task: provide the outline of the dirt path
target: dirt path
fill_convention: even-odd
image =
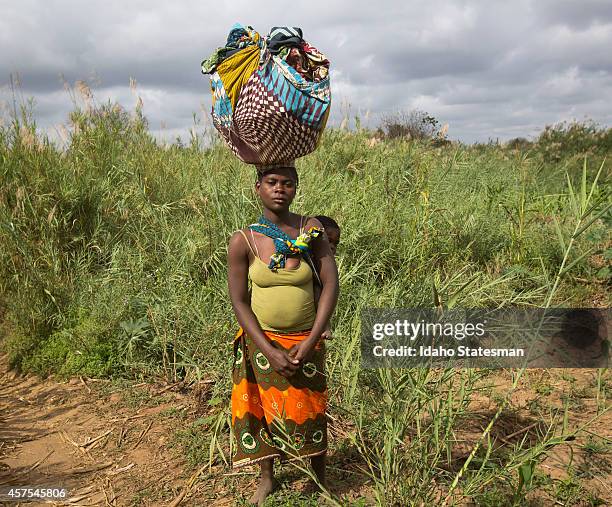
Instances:
[[[146,385],[134,386],[122,393],[109,392],[107,381],[82,381],[77,378],[64,383],[49,380],[43,381],[31,375],[22,377],[8,371],[7,356],[1,355],[0,363],[0,486],[15,485],[38,485],[61,486],[69,489],[72,501],[54,505],[167,505],[180,494],[186,481],[185,462],[168,443],[178,423],[162,414],[172,414],[192,404],[188,396],[162,386]],[[158,397],[156,406],[145,406],[133,400],[146,400],[156,392]]]
[[[43,380],[33,375],[20,376],[9,370],[7,356],[0,353],[0,487],[29,485],[63,487],[70,491],[70,501],[46,502],[58,506],[204,506],[243,505],[244,499],[255,490],[258,470],[231,471],[223,462],[217,462],[209,471],[208,460],[210,431],[196,423],[220,411],[220,407],[208,405],[209,390],[206,381],[187,390],[179,384],[171,385],[149,383],[120,385],[104,380],[74,378],[64,382],[51,378]],[[289,505],[308,489],[306,476],[285,465],[276,475],[283,485],[279,503]],[[369,497],[363,486],[364,479],[344,466],[340,472],[331,470],[330,475],[343,485],[336,490],[347,498]],[[11,507],[27,504],[10,502]],[[342,459],[349,464],[350,456]],[[185,438],[176,440],[182,432]]]
[[[208,403],[209,387],[205,382],[187,391],[181,384],[120,384],[102,380],[73,378],[69,381],[42,380],[32,375],[20,376],[8,370],[7,355],[0,355],[0,487],[33,485],[69,488],[70,500],[50,504],[77,506],[218,506],[243,504],[241,499],[255,486],[256,470],[233,472],[223,463],[207,467],[210,431],[196,424],[222,409]],[[598,436],[592,442],[587,432],[568,445],[556,448],[540,466],[542,483],[529,495],[537,505],[545,505],[554,497],[562,505],[605,505],[612,500],[612,458],[610,451],[612,412],[608,412],[591,428]],[[543,407],[561,407],[563,397],[570,401],[570,427],[580,426],[598,413],[595,370],[532,370],[524,379],[513,400],[514,412],[500,418],[493,431],[497,439],[511,446],[523,438],[537,439]],[[357,463],[346,450],[330,455],[330,478],[334,492],[350,502],[360,498],[372,506],[371,486],[366,485]],[[465,428],[465,450],[466,456],[496,408],[492,401],[504,394],[511,380],[507,371],[495,375],[496,392],[474,399],[473,425]],[[278,477],[286,486],[273,505],[314,505],[311,500],[304,503],[300,495],[306,488],[306,479],[298,472],[285,468]],[[330,423],[333,438],[341,439],[337,423]],[[586,503],[576,503],[569,498],[579,498]],[[6,504],[15,507],[24,503],[11,502]],[[176,441],[181,432],[185,435],[183,441]],[[568,475],[569,463],[574,472]]]

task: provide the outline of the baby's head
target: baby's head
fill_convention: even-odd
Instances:
[[[329,240],[332,253],[335,257],[337,247],[339,243],[340,237],[340,228],[336,221],[328,216],[321,215],[314,217],[319,220],[323,226],[326,234]]]

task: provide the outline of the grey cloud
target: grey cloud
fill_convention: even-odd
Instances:
[[[534,3],[534,11],[536,16],[545,23],[563,25],[579,29],[585,29],[595,24],[608,24],[612,22],[612,3],[607,0],[542,0]]]
[[[207,112],[210,107],[209,78],[200,74],[200,61],[224,42],[229,28],[235,21],[251,24],[263,34],[273,25],[302,26],[306,39],[326,53],[332,63],[332,92],[334,99],[331,124],[337,124],[346,112],[343,103],[352,104],[352,114],[371,111],[370,125],[387,113],[414,107],[425,108],[443,122],[451,122],[450,135],[469,141],[497,135],[503,138],[529,133],[559,119],[587,115],[605,123],[610,123],[609,103],[612,99],[612,61],[608,55],[612,40],[612,3],[601,1],[520,1],[494,4],[460,0],[393,2],[313,2],[287,10],[285,3],[272,2],[264,9],[249,1],[239,0],[223,8],[200,2],[91,2],[86,8],[75,2],[25,0],[3,8],[0,24],[0,83],[6,83],[10,72],[20,71],[24,95],[37,97],[37,116],[44,127],[64,120],[72,106],[59,78],[61,72],[69,82],[98,76],[95,94],[101,101],[112,98],[131,108],[136,100],[128,88],[129,77],[136,77],[152,130],[161,130],[162,121],[168,132],[188,132],[194,112],[202,119],[201,102]],[[0,90],[0,99],[10,98],[7,89]]]

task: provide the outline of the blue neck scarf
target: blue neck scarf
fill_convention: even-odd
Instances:
[[[272,256],[268,266],[270,270],[275,271],[279,268],[285,268],[286,255],[292,255],[301,254],[308,262],[310,259],[310,244],[311,240],[316,238],[324,231],[320,228],[316,227],[312,227],[306,232],[301,234],[294,240],[289,237],[286,233],[275,224],[262,215],[256,223],[249,225],[249,229],[265,235],[273,240],[275,247],[275,252]]]

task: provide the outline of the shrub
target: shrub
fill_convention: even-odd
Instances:
[[[379,136],[386,139],[394,139],[401,138],[425,140],[432,140],[439,137],[444,138],[445,133],[440,136],[441,131],[438,120],[426,112],[418,110],[414,110],[408,113],[403,112],[394,113],[383,117],[382,124],[378,132]]]
[[[590,155],[596,154],[601,155],[612,152],[612,129],[603,127],[591,120],[586,120],[582,122],[575,121],[569,122],[563,122],[553,125],[546,126],[544,130],[538,137],[537,144],[546,161],[558,161],[566,157],[579,154]]]
[[[533,143],[527,139],[523,137],[517,137],[509,140],[506,144],[507,148],[515,150],[525,151],[530,149],[533,147]]]

